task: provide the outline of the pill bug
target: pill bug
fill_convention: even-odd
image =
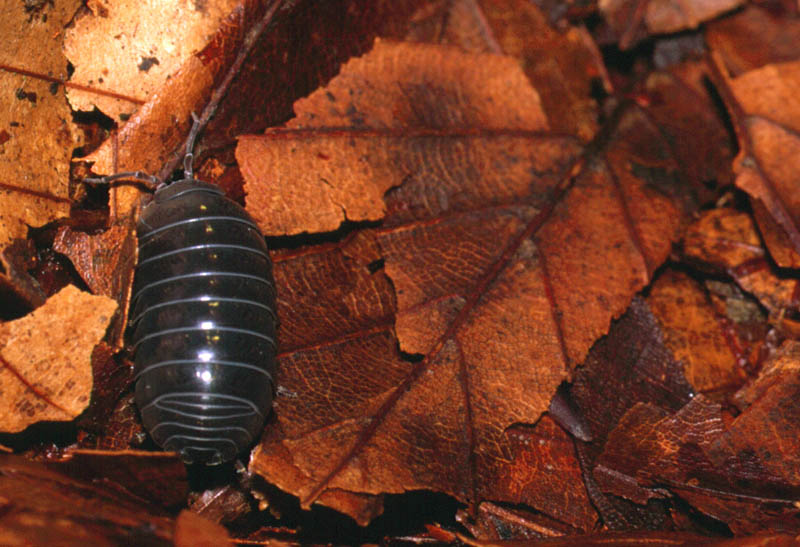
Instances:
[[[194,179],[191,168],[191,154],[186,154],[184,179],[158,187],[151,202],[143,207],[138,224],[139,256],[132,293],[130,314],[135,367],[135,398],[144,425],[155,442],[167,450],[178,452],[185,462],[213,465],[229,461],[254,442],[261,430],[272,402],[276,369],[275,316],[275,292],[271,264],[264,238],[248,213],[239,205],[226,197],[217,185]],[[136,178],[155,179],[136,172]]]

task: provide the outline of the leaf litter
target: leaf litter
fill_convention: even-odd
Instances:
[[[628,48],[650,34],[693,28],[742,2],[617,2],[614,6],[647,16],[608,34],[572,13],[567,20],[546,2],[493,1],[461,0],[454,2],[413,2],[392,8],[399,21],[377,30],[369,18],[383,8],[353,2],[347,19],[366,31],[351,52],[363,53],[370,34],[391,37],[341,66],[339,75],[295,106],[296,118],[285,125],[239,139],[236,155],[246,182],[247,205],[271,234],[301,234],[274,240],[281,323],[281,386],[273,417],[249,468],[309,506],[318,501],[368,525],[385,509],[385,494],[432,489],[482,509],[458,517],[477,539],[571,535],[602,529],[629,531],[619,541],[696,541],[695,534],[793,532],[793,452],[784,439],[796,438],[792,413],[796,357],[791,340],[797,334],[793,202],[784,147],[756,146],[765,118],[772,132],[791,128],[791,110],[777,108],[771,98],[791,77],[787,44],[794,19],[779,22],[757,5],[706,24],[706,42],[720,51],[711,64],[696,58],[654,73],[635,65],[638,77],[607,70],[595,40]],[[98,172],[171,165],[190,113],[208,97],[258,5],[237,5],[208,46],[188,58],[168,81],[92,159]],[[96,406],[77,422],[81,458],[130,494],[140,472],[110,474],[116,456],[139,462],[136,419],[112,347],[120,341],[122,319],[95,353]],[[111,201],[112,230],[96,236],[61,227],[57,247],[76,264],[75,282],[111,296],[124,308],[131,267],[125,225],[141,196],[135,191]],[[240,537],[287,537],[238,497],[206,511]],[[43,299],[30,285],[42,279],[26,257],[39,250],[17,243],[4,253],[4,282],[32,308]],[[209,151],[210,164],[236,185],[228,130],[247,119],[274,119],[244,110],[224,113],[225,126],[210,128],[209,142],[227,142],[228,150]],[[304,3],[289,2],[269,39],[309,24]],[[749,56],[733,24],[775,27]],[[734,164],[731,138],[708,87],[710,80],[728,108],[742,151]],[[575,441],[557,424],[585,420],[592,441]],[[554,398],[565,398],[577,417],[548,415]],[[728,187],[735,167],[739,185],[753,195],[749,208]],[[346,56],[309,62],[331,75]],[[419,538],[457,536],[431,525]],[[225,531],[193,523],[220,543]],[[731,209],[712,209],[692,218],[715,199]],[[173,540],[186,541],[183,514]],[[613,25],[613,3],[599,3]],[[309,89],[302,68],[295,89]],[[171,520],[157,535],[170,539]],[[747,436],[769,422],[774,430]],[[140,489],[131,499],[157,495]],[[768,88],[753,93],[749,81]],[[658,15],[674,22],[658,27]]]

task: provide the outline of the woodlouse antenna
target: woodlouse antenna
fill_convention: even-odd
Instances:
[[[193,151],[194,145],[197,137],[202,128],[201,123],[201,119],[193,111],[191,114],[193,120],[193,124],[185,145],[185,154],[183,159],[184,175],[184,179],[193,179],[193,160],[194,156]]]
[[[131,180],[144,185],[149,191],[155,191],[167,184],[156,176],[140,171],[126,172],[100,177],[83,178],[83,183],[94,185],[109,184],[118,180]]]

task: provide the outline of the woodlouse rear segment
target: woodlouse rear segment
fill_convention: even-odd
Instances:
[[[155,441],[166,449],[179,452],[184,461],[215,464],[230,460],[256,440],[272,402],[276,369],[275,318],[275,295],[272,268],[264,239],[248,214],[236,203],[226,198],[217,186],[188,178],[158,190],[153,201],[144,208],[138,225],[139,259],[131,306],[136,379],[136,400],[144,424]]]

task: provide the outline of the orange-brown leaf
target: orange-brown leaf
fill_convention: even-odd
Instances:
[[[775,222],[783,231],[795,252],[800,252],[800,195],[798,191],[796,173],[800,167],[800,100],[795,92],[800,83],[800,62],[768,65],[733,78],[727,76],[722,61],[717,60],[720,84],[736,126],[741,150],[735,161],[736,184],[753,198],[761,201]]]
[[[570,27],[566,32],[560,32],[550,26],[541,10],[534,3],[524,0],[456,0],[429,4],[413,17],[413,25],[407,36],[408,40],[457,45],[467,51],[510,55],[518,59],[524,71],[540,95],[544,109],[548,114],[551,129],[556,132],[575,135],[588,142],[597,132],[598,106],[592,97],[592,86],[600,81],[607,92],[612,90],[597,45],[583,26]]]
[[[337,276],[340,287],[328,287],[312,252],[277,263],[276,281],[291,292],[279,294],[286,307],[299,296],[299,307],[281,308],[283,352],[279,383],[290,395],[278,399],[275,412],[282,431],[269,434],[252,458],[253,469],[309,504],[337,492],[378,494],[426,488],[449,493],[463,500],[489,499],[531,505],[584,530],[595,520],[585,495],[570,492],[569,503],[560,502],[546,471],[548,465],[564,474],[579,473],[578,461],[559,450],[546,451],[544,467],[515,440],[512,423],[534,423],[548,407],[554,391],[665,258],[682,220],[678,196],[684,180],[659,134],[639,109],[625,111],[598,151],[583,164],[578,139],[541,133],[544,121],[535,91],[492,94],[500,81],[519,81],[499,56],[471,55],[441,46],[379,43],[371,54],[351,64],[329,86],[298,105],[298,118],[289,128],[253,139],[285,151],[266,176],[282,170],[284,180],[306,167],[292,156],[311,157],[322,143],[336,137],[340,146],[326,148],[323,160],[349,147],[365,147],[364,162],[373,172],[388,173],[403,184],[389,193],[383,227],[322,255],[350,258]],[[385,287],[371,295],[357,280],[382,258],[397,295],[396,330],[402,349],[423,355],[417,364],[402,360],[391,332],[393,306],[372,307],[385,298]],[[257,191],[273,191],[269,184],[248,186],[248,207],[265,222],[272,210],[253,206]],[[325,182],[332,187],[350,183],[351,170],[326,172]],[[560,433],[542,432],[541,444],[558,446]],[[442,70],[442,58],[459,60],[460,70]],[[335,293],[341,294],[332,314],[322,311]],[[474,84],[477,64],[489,83]],[[366,295],[371,321],[358,306]],[[251,155],[239,150],[241,163],[252,162]],[[378,270],[371,281],[384,283],[383,272]],[[281,269],[293,272],[284,285]],[[404,75],[398,81],[386,80],[393,73]],[[296,339],[310,329],[306,343]]]
[[[72,286],[68,286],[52,297],[41,307],[24,318],[0,325],[0,391],[2,395],[2,408],[0,412],[0,430],[8,432],[17,432],[38,421],[47,420],[72,420],[88,406],[92,385],[91,357],[93,348],[102,338],[117,307],[116,303],[110,298],[83,293]]]
[[[699,219],[688,228],[684,242],[684,252],[690,259],[713,266],[721,272],[732,276],[742,289],[754,295],[762,305],[776,314],[786,311],[796,310],[800,304],[797,300],[798,281],[788,274],[775,272],[767,257],[751,217],[746,214],[730,209],[721,208],[705,212]]]
[[[547,120],[539,105],[539,97],[513,59],[494,55],[465,54],[453,48],[378,41],[370,54],[351,60],[329,85],[295,104],[296,117],[282,130],[270,131],[264,136],[240,137],[236,156],[246,182],[247,206],[265,234],[281,235],[334,230],[345,220],[379,220],[384,214],[383,194],[410,176],[420,176],[425,158],[416,158],[426,143],[433,141],[453,142],[461,154],[479,154],[478,147],[493,146],[491,133],[498,131],[535,131],[547,128]],[[439,105],[440,112],[420,111],[418,105],[433,102],[438,97],[452,102]]]
[[[143,103],[170,78],[174,78],[184,62],[205,47],[222,25],[226,16],[234,9],[240,0],[212,0],[204,2],[202,8],[179,1],[139,2],[88,2],[89,9],[74,21],[66,31],[64,39],[65,55],[74,68],[70,82],[134,98]],[[121,119],[121,115],[130,115],[139,104],[130,101],[79,89],[71,89],[68,94],[69,102],[75,110],[89,111],[95,107],[114,119]],[[181,21],[176,25],[167,25],[166,21]]]
[[[4,69],[13,66],[66,79],[66,60],[60,52],[60,32],[71,19],[81,3],[74,0],[62,2],[43,13],[30,14],[22,3],[9,3],[3,6],[0,28],[3,44],[0,50],[0,89],[4,106],[0,112],[0,247],[4,247],[13,239],[26,237],[29,226],[39,226],[68,215],[70,206],[68,178],[72,149],[80,144],[81,138],[72,121],[71,113],[64,99],[63,89],[56,84]]]
[[[705,37],[708,47],[722,58],[727,68],[734,77],[769,64],[797,60],[800,55],[800,21],[790,7],[786,5],[749,3],[745,8],[738,12],[712,22],[707,27]]]
[[[175,547],[214,547],[218,546],[223,547],[233,545],[225,528],[221,524],[215,523],[193,512],[183,509],[176,519],[173,540]]]
[[[653,285],[647,300],[651,310],[660,323],[666,346],[670,349],[676,360],[682,362],[686,379],[697,392],[717,391],[739,385],[744,381],[745,376],[735,342],[722,323],[722,318],[717,317],[701,286],[687,276],[667,270]]]
[[[614,32],[619,38],[619,46],[623,49],[627,49],[634,43],[648,36],[697,28],[701,23],[733,9],[742,4],[744,0],[599,0],[599,7]]]
[[[137,254],[137,249],[132,217],[129,217],[113,225],[107,230],[97,235],[91,235],[64,227],[59,230],[53,244],[53,249],[69,257],[78,272],[93,294],[107,296],[114,299],[122,312],[116,318],[113,331],[110,340],[119,348],[124,344],[122,339],[127,322],[127,311]]]

